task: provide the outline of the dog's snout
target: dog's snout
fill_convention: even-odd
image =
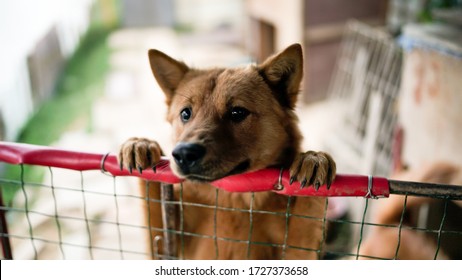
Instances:
[[[176,146],[172,152],[172,156],[177,164],[184,173],[189,173],[190,168],[195,165],[205,156],[206,150],[204,146],[198,144],[186,143],[181,143]]]

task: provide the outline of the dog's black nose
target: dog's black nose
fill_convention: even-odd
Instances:
[[[186,174],[190,172],[190,168],[200,161],[204,157],[206,150],[204,146],[198,144],[188,143],[179,143],[172,152],[172,156],[173,156],[175,161],[182,171]]]

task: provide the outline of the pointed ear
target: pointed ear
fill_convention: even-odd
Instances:
[[[296,103],[300,85],[303,75],[303,56],[302,49],[300,44],[293,44],[280,53],[269,58],[261,64],[257,66],[259,72],[268,84],[275,94],[275,96],[282,105],[290,108],[294,108]]]
[[[151,49],[148,53],[151,68],[155,78],[166,96],[167,104],[170,104],[172,98],[178,86],[184,77],[184,76],[189,70],[188,66],[182,62],[178,61],[163,53],[157,50]]]

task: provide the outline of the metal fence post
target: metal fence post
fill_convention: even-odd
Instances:
[[[8,229],[6,218],[6,213],[7,211],[5,207],[3,202],[3,198],[1,188],[0,189],[0,222],[1,238],[0,236],[1,241],[3,256],[3,258],[7,260],[11,260],[13,259],[11,247],[9,238]]]
[[[163,258],[168,259],[177,258],[177,245],[175,233],[173,232],[176,228],[177,212],[177,206],[169,202],[174,201],[173,184],[167,184],[161,183],[161,202],[163,229]]]

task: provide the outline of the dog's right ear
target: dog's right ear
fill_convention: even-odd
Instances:
[[[295,103],[296,103],[300,85],[303,75],[303,54],[301,44],[293,44],[278,54],[270,57],[258,66],[258,71],[275,91],[275,96],[282,105],[291,108],[295,108]]]
[[[184,76],[189,70],[188,66],[182,62],[178,61],[163,53],[157,50],[151,49],[148,53],[150,64],[153,74],[161,88],[165,92],[167,104],[170,104],[173,97],[175,91],[182,80]]]

